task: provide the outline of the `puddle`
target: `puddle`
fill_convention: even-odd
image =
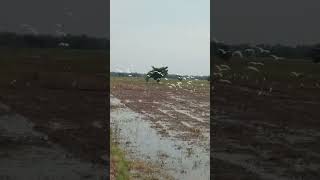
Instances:
[[[4,136],[13,138],[14,137],[16,138],[30,136],[37,136],[37,137],[41,136],[41,134],[37,132],[33,131],[32,127],[33,129],[34,124],[28,121],[27,120],[27,119],[22,116],[15,114],[11,114],[13,115],[4,115],[0,117],[0,125],[1,135]]]
[[[163,167],[167,174],[172,175],[175,179],[192,180],[196,179],[199,180],[205,180],[210,179],[210,161],[209,148],[204,148],[203,146],[193,145],[189,142],[172,138],[162,137],[156,130],[151,127],[152,126],[151,122],[144,119],[146,117],[122,106],[122,107],[111,109],[111,126],[114,134],[121,146],[135,158],[142,159],[146,161],[150,161],[157,166]],[[111,96],[110,102],[112,107],[116,107],[112,104],[119,104],[119,100]],[[209,147],[209,139],[207,143],[202,143]]]

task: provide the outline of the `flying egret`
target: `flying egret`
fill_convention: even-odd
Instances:
[[[248,66],[247,68],[250,70],[252,70],[256,72],[260,72],[260,70],[253,66]]]
[[[270,57],[271,57],[275,60],[280,60],[285,59],[283,57],[279,57],[275,55],[270,55]]]
[[[303,73],[291,72],[290,74],[296,77],[300,77],[302,74]]]
[[[236,56],[242,58],[243,58],[243,56],[242,52],[238,50],[239,51],[234,51],[232,54],[232,56]]]
[[[219,79],[219,83],[220,82],[228,84],[232,84],[231,81],[224,79]]]

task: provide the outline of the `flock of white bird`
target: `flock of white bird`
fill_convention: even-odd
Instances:
[[[36,27],[33,26],[29,24],[20,24],[20,27],[25,30],[25,31],[33,34],[34,35],[38,35],[39,33],[39,32]],[[55,31],[55,34],[62,37],[66,36],[68,34],[62,29],[64,29],[64,25],[60,23],[56,23],[58,24],[55,24],[57,28]],[[68,16],[73,16],[73,13],[69,10],[66,8],[64,10],[65,15]],[[68,47],[70,46],[69,43],[64,42],[60,42],[58,45],[61,47]]]
[[[183,79],[186,83],[182,82],[184,81],[179,81],[175,83],[166,83],[166,84],[170,89],[174,89],[176,90],[181,89],[193,92],[196,92],[196,90],[195,86],[194,81],[198,81],[200,79],[197,79],[191,76],[185,76],[187,77],[183,77]],[[201,83],[200,86],[203,87],[206,85],[203,83]],[[168,80],[170,79],[166,79],[164,80]]]
[[[280,57],[270,53],[272,51],[255,46],[252,46],[252,48],[244,49],[243,51],[239,50],[231,51],[227,51],[221,48],[217,49],[217,53],[221,53],[222,55],[226,55],[227,53],[231,54],[232,57],[236,57],[242,59],[248,57],[258,57],[255,55],[264,55],[261,57],[270,57],[276,61],[283,60],[284,58],[285,57]],[[213,75],[214,79],[215,79],[219,82],[227,84],[232,84],[232,83],[228,77],[230,77],[231,70],[230,66],[229,66],[225,64],[221,64],[219,65],[215,65],[215,69]],[[247,64],[246,69],[248,70],[257,73],[253,76],[257,77],[260,75],[259,74],[263,76],[263,81],[266,81],[267,78],[263,75],[263,71],[261,69],[265,64],[262,62],[249,61]],[[302,74],[304,73],[294,72],[290,72],[289,76],[296,78],[297,80],[305,75]],[[241,74],[243,75],[239,75],[241,79],[249,80],[249,75],[245,75]],[[273,89],[272,87],[269,87],[269,92],[271,93]],[[316,87],[320,88],[320,84],[316,83]],[[304,87],[303,83],[301,81],[300,86],[300,87]],[[262,91],[259,91],[258,94],[259,95],[263,94]],[[234,73],[232,77],[238,76]],[[256,78],[256,83],[260,83],[259,82]],[[252,59],[247,59],[250,60]]]
[[[250,57],[255,57],[257,55],[262,55],[270,57],[275,60],[277,61],[279,60],[283,60],[284,58],[285,57],[280,57],[270,53],[272,52],[269,50],[264,49],[260,47],[254,46],[252,48],[248,48],[241,51],[242,50],[238,50],[232,51],[230,52],[225,50],[221,48],[219,48],[217,53],[219,53],[225,55],[229,53],[230,53],[232,57],[237,57],[243,59],[241,58]]]

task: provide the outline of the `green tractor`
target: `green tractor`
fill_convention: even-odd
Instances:
[[[155,68],[157,67],[152,66],[153,69],[147,73],[147,76],[146,74],[145,80],[148,82],[150,78],[152,78],[158,82],[160,82],[161,78],[163,78],[167,76],[168,74],[168,69],[167,65],[166,67]]]

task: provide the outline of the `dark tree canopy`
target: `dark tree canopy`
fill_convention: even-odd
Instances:
[[[65,36],[58,36],[42,34],[41,35],[27,34],[20,34],[9,32],[0,32],[0,47],[26,48],[61,48],[60,43],[65,43],[69,44],[68,48],[73,49],[107,49],[110,47],[109,40],[105,38],[90,37],[86,35],[71,35],[69,34]]]
[[[151,77],[152,78],[158,82],[162,79],[160,78],[163,78],[167,76],[168,74],[168,69],[167,65],[166,67],[155,68],[157,67],[152,66],[153,69],[147,73],[146,78],[147,83]]]

